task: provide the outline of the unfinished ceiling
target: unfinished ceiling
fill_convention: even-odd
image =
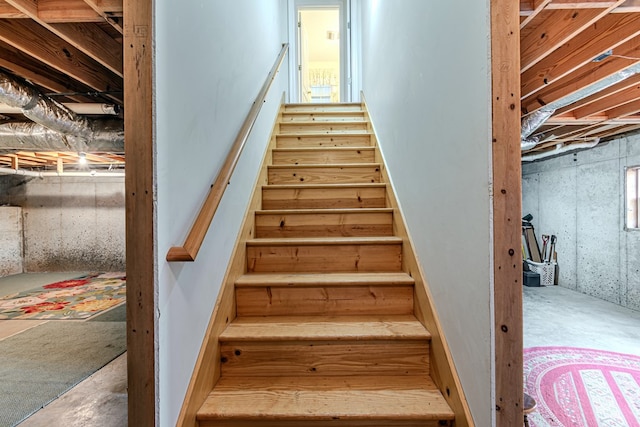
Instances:
[[[585,0],[520,0],[521,29],[521,103],[523,119],[541,117],[543,124],[525,136],[523,126],[523,139],[529,139],[529,144],[523,143],[523,156],[548,152],[558,153],[568,149],[591,146],[604,139],[640,129],[640,32],[640,0],[605,1]]]
[[[31,85],[46,97],[76,111],[81,111],[81,120],[91,124],[103,119],[101,104],[107,104],[110,123],[118,125],[123,104],[123,31],[122,24],[123,0],[0,0],[0,71],[24,79],[26,85]],[[81,154],[76,151],[51,150],[39,151],[26,146],[21,150],[0,144],[0,167],[32,169],[31,168],[60,170],[64,168],[82,168],[81,162],[94,167],[118,168],[124,166],[124,153],[120,151],[94,151]],[[12,129],[22,130],[25,125],[33,124],[30,120],[10,105],[1,104],[0,110],[0,136]]]
[[[595,0],[520,0],[521,32],[521,84],[522,116],[524,121],[535,119],[523,137],[523,156],[532,156],[592,145],[607,138],[640,129],[640,61],[640,0],[599,1]],[[0,0],[0,70],[19,77],[34,85],[40,92],[69,107],[91,104],[109,104],[118,107],[123,106],[123,55],[122,0]],[[71,150],[3,150],[0,146],[0,168],[47,169],[76,168],[81,154]],[[100,151],[86,153],[87,162],[98,167],[124,167],[124,154],[120,151]],[[13,123],[29,123],[29,119],[5,105],[0,112],[0,127]]]

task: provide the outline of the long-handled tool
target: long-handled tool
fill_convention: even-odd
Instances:
[[[555,235],[551,235],[550,242],[550,248],[548,260],[550,263],[554,258],[555,249],[557,238]]]
[[[548,235],[543,235],[545,234],[541,235],[541,236],[543,243],[542,254],[542,258],[543,262],[546,262],[547,246],[548,241],[550,236]]]

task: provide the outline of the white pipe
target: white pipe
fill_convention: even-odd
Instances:
[[[118,106],[113,104],[99,103],[61,103],[76,114],[93,115],[118,115]],[[22,114],[23,110],[22,108],[8,105],[4,103],[0,103],[0,114]]]
[[[599,143],[600,139],[598,138],[593,141],[584,143],[579,143],[567,145],[558,144],[556,149],[554,150],[531,154],[522,156],[521,160],[524,162],[529,162],[560,154],[567,153],[565,152],[581,149],[586,149],[595,147]]]
[[[16,175],[42,178],[47,177],[125,177],[125,171],[106,172],[90,171],[72,171],[59,173],[55,171],[32,171],[21,169],[4,168],[0,167],[0,175]]]

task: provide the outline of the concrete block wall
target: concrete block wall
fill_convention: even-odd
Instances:
[[[0,277],[21,273],[23,272],[22,253],[23,247],[22,208],[11,206],[0,206]]]
[[[523,164],[522,192],[523,196],[523,215],[530,213],[534,216],[533,224],[540,244],[541,234],[555,234],[558,238],[556,250],[558,254],[559,274],[559,285],[633,309],[640,310],[640,230],[625,230],[625,166],[640,166],[640,134],[614,140],[589,150],[541,161]]]
[[[125,271],[125,225],[124,178],[107,178],[89,177],[83,178],[61,177],[42,178],[0,177],[3,190],[0,194],[0,203],[23,207],[24,249],[23,267],[25,272],[64,271]]]

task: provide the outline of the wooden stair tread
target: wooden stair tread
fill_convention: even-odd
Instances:
[[[394,316],[276,316],[258,317],[239,317],[229,324],[219,338],[221,342],[256,341],[323,341],[404,340],[429,340],[431,336],[424,326],[412,315],[398,315]]]
[[[354,376],[340,377],[253,377],[221,378],[198,413],[197,417],[199,421],[229,419],[250,420],[254,419],[288,421],[303,422],[317,420],[338,421],[379,420],[383,421],[404,420],[454,420],[454,415],[441,394],[429,377],[424,375],[403,377],[387,376],[382,381],[380,377]]]
[[[271,151],[276,152],[303,152],[326,151],[352,151],[356,150],[369,151],[375,151],[375,148],[370,146],[360,146],[338,147],[316,146],[309,147],[287,147],[275,148]]]
[[[358,214],[377,213],[393,213],[393,208],[331,208],[327,209],[285,209],[259,210],[255,211],[255,215],[280,215],[303,214],[318,214],[322,215],[329,214],[347,214],[354,213]]]
[[[383,236],[379,237],[317,237],[295,238],[259,238],[248,240],[245,244],[249,247],[254,246],[287,246],[291,245],[304,246],[315,246],[322,245],[326,246],[333,245],[364,245],[368,244],[385,245],[396,245],[402,243],[402,238],[394,236]]]
[[[403,272],[359,273],[345,273],[308,274],[310,273],[290,274],[268,273],[252,273],[241,276],[235,283],[235,287],[292,286],[338,286],[379,285],[391,286],[392,285],[400,285],[405,286],[414,284],[414,278]]]
[[[290,165],[291,164],[283,165],[269,165],[268,168],[273,170],[280,169],[302,169],[325,168],[371,168],[373,167],[380,168],[380,163],[346,163],[344,164],[312,164]]]
[[[264,185],[262,189],[311,189],[315,188],[324,189],[355,188],[386,188],[386,183],[316,183],[314,184],[274,184]]]
[[[348,120],[341,120],[333,122],[329,120],[315,121],[317,120],[301,120],[293,122],[283,122],[280,124],[289,125],[328,125],[333,123],[341,125],[352,124],[362,124],[367,122],[361,118],[360,119]]]
[[[356,130],[337,130],[333,131],[316,131],[289,133],[278,133],[274,136],[279,137],[314,137],[339,136],[371,136],[373,135],[370,131]]]

